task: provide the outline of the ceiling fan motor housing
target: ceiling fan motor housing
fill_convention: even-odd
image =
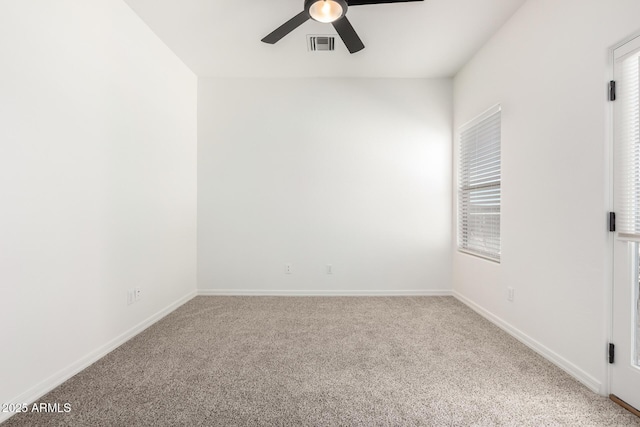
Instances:
[[[346,0],[305,0],[304,5],[304,9],[307,14],[310,18],[319,22],[332,22],[344,17],[348,9],[348,5]],[[324,21],[315,16],[320,8],[322,8],[325,3],[328,3],[327,7],[328,6],[336,7],[331,4],[332,3],[336,4],[341,7],[342,11],[340,15],[334,19],[330,21]]]

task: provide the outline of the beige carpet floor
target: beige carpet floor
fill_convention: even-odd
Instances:
[[[594,393],[450,296],[444,297],[197,297],[39,400],[48,403],[71,403],[70,414],[17,414],[5,426],[248,426],[640,426],[640,419]]]

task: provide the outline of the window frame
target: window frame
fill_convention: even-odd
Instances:
[[[458,131],[457,192],[457,248],[459,252],[475,256],[497,263],[501,263],[502,157],[502,109],[500,104],[496,104],[460,127]],[[470,221],[471,215],[484,216],[485,219]],[[479,241],[484,240],[486,246],[471,243],[475,240]],[[481,154],[472,152],[471,144]],[[474,175],[471,170],[475,168],[481,170]],[[471,202],[474,197],[476,202]],[[478,150],[478,146],[484,147]],[[470,133],[473,137],[469,138]]]

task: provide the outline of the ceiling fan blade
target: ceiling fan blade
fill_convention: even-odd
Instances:
[[[308,20],[309,16],[306,11],[303,11],[286,22],[260,41],[271,44],[274,44]]]
[[[378,4],[391,3],[410,2],[421,1],[425,1],[423,0],[349,0],[348,5],[349,7],[353,6],[366,5]]]
[[[346,16],[332,23],[335,29],[338,33],[351,54],[352,54],[361,50],[365,47],[363,43],[346,17]]]

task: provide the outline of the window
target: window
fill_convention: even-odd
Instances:
[[[636,51],[631,54],[624,55],[620,54],[621,58],[616,60],[617,72],[616,80],[619,86],[617,96],[615,109],[616,153],[615,161],[616,185],[614,192],[616,196],[615,205],[617,220],[618,237],[629,241],[640,241],[640,76],[640,51]]]
[[[480,256],[495,261],[499,261],[501,252],[500,241],[501,176],[501,109],[499,104],[460,128],[458,196],[458,246],[460,251]]]

